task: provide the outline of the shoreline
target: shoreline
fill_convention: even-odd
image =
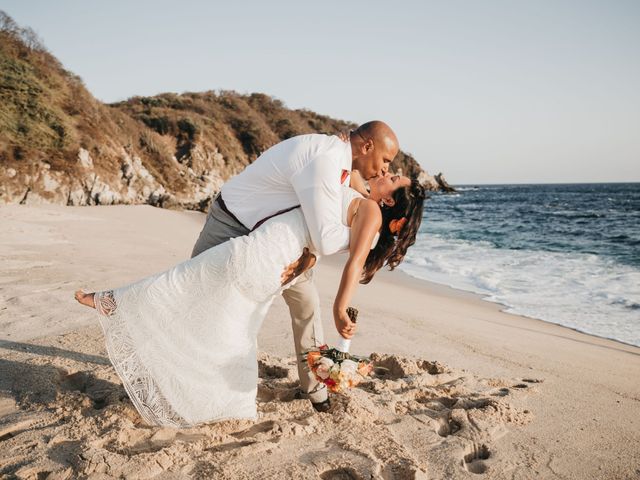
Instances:
[[[615,186],[608,183],[565,185],[503,185],[470,187],[459,199],[438,195],[433,197],[430,214],[425,210],[424,219],[431,217],[432,224],[423,228],[414,251],[402,268],[412,275],[478,293],[487,301],[501,303],[508,312],[562,325],[580,332],[634,346],[640,346],[640,330],[637,324],[640,295],[640,264],[633,244],[638,232],[631,211],[638,199],[638,183],[626,183]]]
[[[598,335],[594,333],[582,330],[559,323],[528,315],[508,310],[516,307],[509,306],[499,301],[495,301],[488,298],[488,294],[484,294],[452,286],[447,284],[421,278],[414,276],[398,267],[397,270],[417,281],[424,282],[426,288],[433,288],[433,286],[439,286],[448,288],[457,292],[467,293],[473,295],[482,301],[500,306],[500,312],[507,314],[538,321],[568,329],[575,332],[600,339],[612,341],[623,345],[640,349],[640,345],[637,345],[614,338]]]
[[[444,298],[454,301],[464,301],[473,306],[480,306],[483,310],[492,311],[498,313],[508,321],[514,322],[512,326],[517,327],[519,323],[538,331],[558,335],[570,340],[626,352],[640,356],[640,347],[615,339],[600,336],[557,323],[521,314],[506,311],[509,307],[501,303],[488,300],[478,293],[453,287],[448,285],[416,277],[404,271],[400,267],[390,271],[382,268],[371,283],[383,281],[388,284],[399,285],[411,289],[417,293]],[[338,278],[343,263],[339,254],[328,258],[321,259],[317,268],[321,269],[329,266],[336,271],[332,273]],[[359,289],[367,286],[359,285]]]
[[[565,325],[526,315],[507,311],[510,307],[500,302],[489,300],[479,293],[454,287],[446,284],[420,278],[412,275],[405,271],[400,266],[390,272],[384,268],[375,274],[379,277],[381,276],[394,275],[393,282],[395,283],[400,282],[404,285],[417,290],[435,293],[451,298],[466,298],[494,306],[498,312],[516,318],[524,319],[535,322],[540,322],[551,327],[563,329],[576,334],[583,335],[598,340],[615,343],[625,347],[629,347],[640,355],[640,346],[628,343],[617,339],[601,336],[574,328]],[[342,262],[338,260],[339,254],[329,258],[323,258],[320,262],[326,262],[337,268],[341,267]]]

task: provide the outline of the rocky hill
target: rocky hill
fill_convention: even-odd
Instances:
[[[280,101],[264,94],[242,95],[232,91],[175,94],[168,93],[150,97],[136,97],[114,104],[103,104],[91,95],[78,76],[66,70],[56,58],[48,52],[31,29],[19,27],[10,17],[0,11],[0,203],[54,203],[72,205],[147,203],[159,206],[206,210],[211,197],[227,179],[241,171],[268,147],[291,136],[315,132],[331,134],[356,126],[350,122],[334,119],[306,110],[290,110]],[[392,165],[406,174],[417,175],[432,190],[442,189],[446,182],[427,174],[410,155],[400,152]]]

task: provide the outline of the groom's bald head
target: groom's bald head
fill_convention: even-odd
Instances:
[[[378,142],[387,143],[391,146],[399,147],[398,139],[394,132],[385,122],[375,120],[373,121],[367,122],[361,125],[356,129],[356,133],[358,133],[365,138],[371,138]]]
[[[386,123],[376,120],[361,124],[351,135],[353,166],[367,180],[376,176],[384,174],[388,169],[389,165],[399,151],[399,145],[397,137],[392,129]]]

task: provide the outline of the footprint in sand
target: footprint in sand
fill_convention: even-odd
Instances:
[[[329,470],[319,475],[322,480],[361,480],[362,478],[354,469],[347,467],[342,467]]]
[[[289,369],[285,367],[279,365],[271,364],[267,363],[267,360],[259,359],[258,364],[258,374],[259,378],[264,379],[276,379],[287,378],[289,374]]]
[[[464,455],[462,462],[463,467],[468,471],[475,474],[481,474],[486,472],[487,467],[484,461],[490,457],[490,452],[488,448],[485,444],[473,444],[467,449],[468,453]]]
[[[543,379],[529,378],[523,378],[521,383],[517,383],[511,386],[511,388],[517,389],[523,391],[529,389],[535,391],[533,384],[538,384],[543,382],[544,380]]]
[[[273,360],[267,354],[262,354],[258,361],[258,369],[259,383],[257,389],[257,401],[261,403],[267,403],[276,400],[282,402],[289,402],[295,399],[295,396],[299,382],[297,379],[297,371],[294,360],[290,358]]]
[[[260,436],[260,434],[268,434],[268,436],[282,434],[282,428],[280,424],[272,420],[254,425],[246,430],[231,434],[235,437],[240,439],[245,438]]]
[[[493,393],[490,394],[493,396],[497,396],[502,397],[506,396],[510,394],[510,389],[505,387],[499,389]]]
[[[186,433],[170,428],[149,429],[125,428],[119,432],[117,441],[105,445],[105,449],[111,452],[130,456],[133,455],[156,452],[177,442],[191,443],[206,439],[208,438],[205,434],[195,433]]]
[[[93,409],[98,410],[104,409],[108,404],[126,399],[127,395],[123,388],[108,381],[97,378],[90,372],[86,371],[80,371],[69,374],[65,369],[58,368],[59,377],[57,383],[63,391],[76,391],[88,396],[91,401],[91,405]]]
[[[479,409],[483,409],[487,407],[495,407],[496,401],[492,399],[488,398],[464,398],[460,397],[454,406],[457,408],[462,408],[466,410]]]
[[[0,442],[3,442],[12,438],[13,438],[21,433],[29,430],[38,420],[38,416],[32,416],[20,420],[14,423],[4,426],[0,427]]]
[[[461,427],[460,423],[456,421],[451,418],[451,412],[447,412],[446,416],[438,418],[437,422],[438,426],[436,432],[439,436],[444,437],[454,434],[459,431]]]
[[[522,381],[528,383],[541,383],[545,380],[541,379],[527,378],[523,378]]]
[[[280,384],[268,382],[257,385],[257,401],[261,403],[267,403],[272,401],[289,402],[295,400],[295,396],[297,391],[296,384],[297,383],[291,382]]]
[[[374,365],[374,372],[375,376],[385,379],[395,380],[414,375],[420,375],[426,373],[433,375],[441,374],[446,372],[446,367],[437,361],[431,361],[420,359],[413,359],[401,357],[396,355],[380,354],[374,352],[369,356]]]
[[[379,474],[363,471],[359,471],[356,469],[348,466],[330,469],[320,474],[321,480],[363,480],[371,478],[381,478],[387,480],[426,480],[426,475],[417,468],[399,463],[391,463],[383,466]]]

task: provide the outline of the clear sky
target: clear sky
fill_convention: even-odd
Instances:
[[[430,173],[442,171],[452,184],[617,181],[640,181],[640,0],[616,0],[394,1],[309,2],[297,1],[141,1],[0,0],[0,7],[22,26],[31,26],[67,69],[81,76],[92,94],[106,103],[156,93],[232,89],[242,93],[261,92],[275,96],[291,108],[307,108],[323,114],[360,123],[373,119],[385,120],[396,130],[403,149],[413,154]]]

